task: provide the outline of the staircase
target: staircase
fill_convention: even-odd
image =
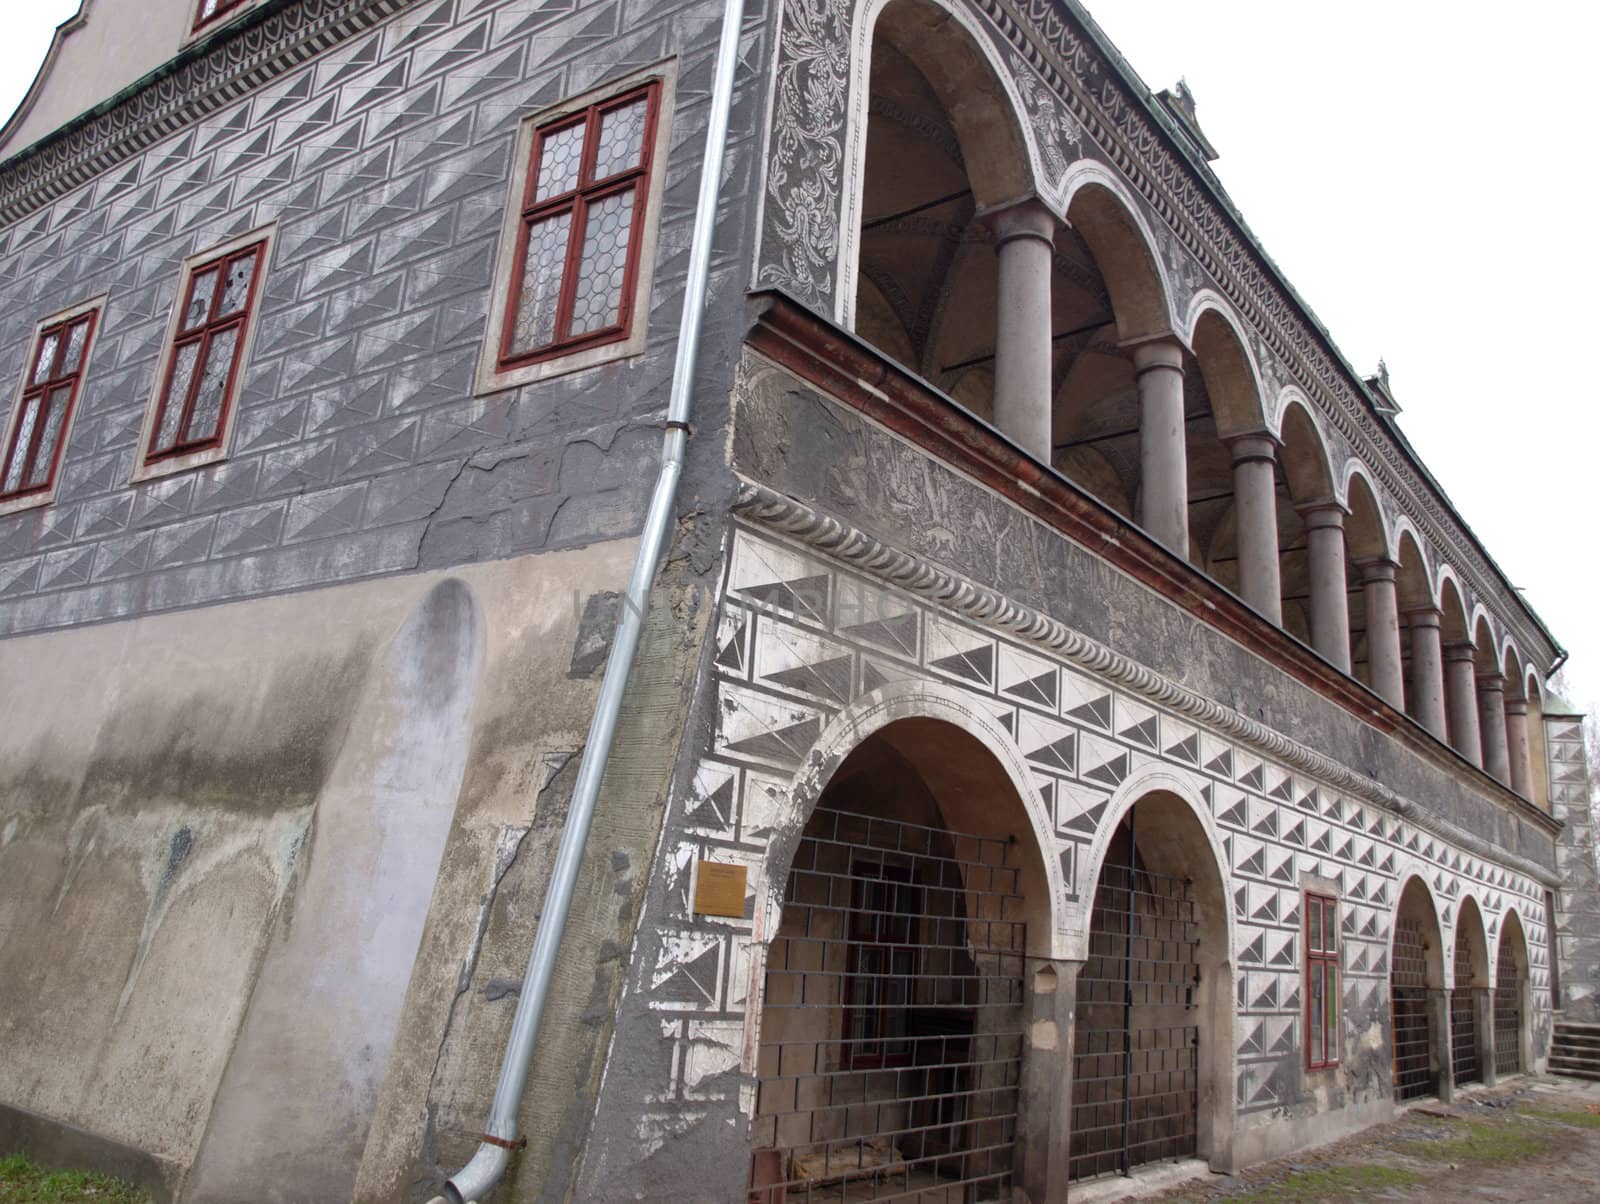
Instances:
[[[1547,1069],[1552,1073],[1572,1077],[1600,1081],[1600,1024],[1579,1024],[1557,1020]]]

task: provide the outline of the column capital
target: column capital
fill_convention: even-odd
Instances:
[[[1504,700],[1507,716],[1514,716],[1525,717],[1528,712],[1528,701],[1525,697],[1521,698],[1513,698],[1509,697]]]
[[[1429,605],[1404,609],[1402,613],[1410,627],[1425,627],[1440,628],[1442,621],[1442,612],[1437,608]]]
[[[1350,510],[1336,499],[1329,497],[1295,504],[1295,510],[1301,517],[1308,530],[1322,528],[1337,528],[1342,530],[1345,518],[1350,514]]]
[[[1171,369],[1183,373],[1185,348],[1177,338],[1172,336],[1160,336],[1121,344],[1122,348],[1131,353],[1137,376],[1154,369]]]
[[[995,234],[995,249],[997,250],[1006,243],[1021,238],[1034,238],[1053,246],[1055,232],[1062,223],[1041,201],[1030,197],[986,212],[983,217]]]
[[[1259,428],[1253,430],[1230,435],[1221,439],[1230,450],[1233,465],[1255,461],[1276,462],[1278,448],[1282,446],[1281,441],[1269,431]]]
[[[1477,673],[1477,688],[1480,694],[1493,693],[1503,693],[1505,686],[1505,678],[1500,672]]]
[[[1448,662],[1469,662],[1475,660],[1476,650],[1473,644],[1467,641],[1449,641],[1442,645],[1443,658]]]
[[[1379,556],[1359,558],[1354,563],[1360,571],[1363,583],[1374,582],[1394,582],[1399,567],[1398,563],[1385,556]]]

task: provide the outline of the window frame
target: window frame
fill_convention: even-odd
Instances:
[[[48,505],[53,502],[58,492],[67,443],[81,402],[83,386],[103,323],[108,294],[103,293],[47,316],[35,323],[0,442],[0,489],[9,465],[23,410],[24,400],[37,389],[45,398],[69,380],[71,387],[46,483],[29,488],[24,484],[11,493],[0,493],[0,515]],[[29,385],[41,342],[51,332],[65,329],[86,317],[89,325],[76,371],[68,376],[47,378],[42,385]]]
[[[239,397],[259,321],[264,281],[270,269],[276,226],[272,224],[253,230],[189,256],[183,261],[136,451],[131,481],[135,483],[177,473],[226,459],[239,409]],[[214,435],[156,451],[152,446],[166,408],[167,394],[176,365],[179,345],[198,338],[204,353],[215,333],[232,325],[239,331]],[[242,312],[219,317],[213,313],[197,326],[183,326],[184,316],[191,300],[196,278],[214,266],[220,267],[254,248],[256,264]],[[191,395],[198,387],[199,371],[207,361],[197,353],[196,378],[191,381]],[[211,306],[217,305],[221,289],[213,291]],[[185,396],[185,408],[190,407],[191,397]]]
[[[1337,895],[1307,888],[1303,894],[1303,936],[1305,941],[1303,982],[1305,1031],[1304,1045],[1307,1070],[1331,1069],[1340,1065],[1340,1030],[1342,1015],[1342,985],[1340,901]],[[1314,1033],[1312,984],[1315,976],[1321,976],[1323,1008],[1321,1033]],[[1320,946],[1313,943],[1312,918],[1315,909],[1322,920],[1324,939]],[[1334,988],[1331,994],[1328,988],[1330,972]]]
[[[667,59],[526,116],[518,123],[490,306],[482,344],[475,392],[480,396],[637,355],[644,350],[675,93],[675,62]],[[559,340],[549,346],[518,355],[510,352],[531,221],[578,209],[631,185],[638,188],[621,297],[623,319],[609,328]],[[581,164],[585,179],[591,171],[600,114],[629,102],[638,92],[646,92],[650,106],[638,166],[541,201],[531,200],[537,178],[538,156],[547,137],[582,122],[588,125]],[[575,221],[568,234],[562,284],[556,297],[560,313],[570,311],[570,296],[582,243],[581,231]]]
[[[205,0],[194,0],[194,19],[190,28],[190,38],[205,33],[231,17],[254,5],[258,0],[220,0],[221,7],[209,16],[204,15]]]

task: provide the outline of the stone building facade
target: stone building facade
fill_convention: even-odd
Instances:
[[[1586,918],[1600,910],[1580,723],[1544,694],[1565,653],[1446,501],[1401,432],[1386,378],[1356,375],[1230,207],[1186,89],[1151,94],[1071,0],[748,0],[742,8],[683,475],[586,846],[500,1199],[738,1199],[871,1189],[881,1198],[1062,1199],[1071,1184],[1181,1157],[1228,1169],[1375,1122],[1406,1102],[1543,1066],[1555,1015],[1590,1020],[1599,973]],[[0,364],[13,380],[0,473],[0,1144],[121,1170],[180,1200],[428,1200],[474,1155],[545,901],[655,479],[686,300],[701,295],[693,249],[724,5],[707,0],[84,0],[0,141]]]

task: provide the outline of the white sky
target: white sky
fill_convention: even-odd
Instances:
[[[1595,356],[1600,249],[1594,229],[1593,48],[1600,43],[1600,7],[1567,0],[1524,0],[1516,5],[1430,0],[1347,0],[1337,5],[1271,0],[1092,0],[1089,9],[1147,84],[1159,90],[1184,76],[1196,96],[1200,121],[1222,158],[1214,166],[1261,242],[1362,375],[1386,358],[1408,436],[1462,514],[1572,655],[1573,701],[1592,709],[1600,699],[1600,632],[1591,617],[1597,579],[1593,481],[1600,479],[1600,357]],[[75,12],[78,0],[0,0],[0,114],[9,114],[24,93],[58,23]]]

